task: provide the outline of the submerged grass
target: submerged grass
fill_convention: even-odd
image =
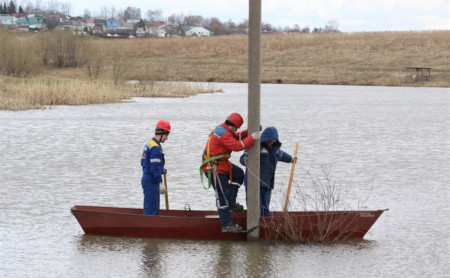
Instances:
[[[366,209],[365,204],[370,196],[371,190],[368,197],[363,200],[356,200],[357,208],[354,207],[355,200],[346,199],[350,193],[346,191],[342,191],[342,186],[331,178],[332,165],[327,165],[323,164],[321,168],[323,174],[319,177],[314,177],[308,172],[307,174],[311,180],[311,187],[301,187],[297,186],[298,190],[294,195],[292,200],[289,205],[287,211],[283,212],[281,218],[276,219],[268,218],[263,218],[261,226],[266,232],[266,238],[268,241],[311,242],[330,242],[346,240],[350,233],[357,232],[352,230],[356,223],[357,219],[351,214],[340,214],[340,212]],[[292,215],[288,213],[292,207],[292,202],[295,202],[294,207],[301,207],[301,211],[307,212],[311,212],[308,217],[301,217],[297,215]],[[284,200],[280,200],[279,203],[275,201],[275,211],[283,211]]]

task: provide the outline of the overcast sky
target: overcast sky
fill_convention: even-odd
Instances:
[[[313,0],[262,0],[262,21],[276,27],[292,26],[297,23],[301,28],[308,26],[312,29],[316,27],[323,27],[333,20],[337,20],[339,24],[338,29],[343,32],[388,31],[450,30],[450,0]],[[161,10],[165,18],[174,13],[182,13],[186,15],[200,15],[206,18],[216,17],[223,22],[230,20],[236,23],[242,22],[248,18],[249,10],[249,0],[243,0],[135,0],[131,1],[115,0],[60,0],[59,3],[71,3],[71,15],[83,15],[84,9],[89,9],[92,15],[99,15],[101,7],[115,7],[116,11],[123,10],[129,6],[141,9],[142,17],[145,17],[145,12],[149,10]]]

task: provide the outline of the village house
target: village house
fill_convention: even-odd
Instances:
[[[6,26],[11,29],[18,30],[25,32],[34,32],[46,29],[52,30],[56,28],[64,30],[70,30],[75,34],[80,35],[93,34],[91,35],[112,38],[153,37],[159,37],[161,38],[187,36],[188,37],[211,36],[215,34],[203,27],[193,26],[185,26],[166,24],[163,22],[147,22],[141,19],[137,20],[126,20],[128,21],[96,18],[87,19],[83,19],[79,17],[73,18],[69,16],[53,15],[49,15],[46,19],[32,15],[22,14],[17,14],[8,15],[0,15],[0,24]]]
[[[0,15],[0,24],[8,27],[9,29],[21,32],[36,32],[46,28],[46,25],[43,18],[38,17],[33,14],[28,15],[23,13],[14,13],[10,15]]]
[[[183,26],[182,28],[184,32],[185,36],[189,37],[198,36],[213,36],[214,33],[210,31],[205,28],[201,27]]]
[[[3,14],[0,14],[0,25],[3,25],[8,27],[12,27],[14,24],[14,19],[11,15],[5,14],[7,15]]]
[[[150,37],[165,37],[165,29],[160,27],[166,26],[164,22],[145,22],[145,24],[146,34]]]

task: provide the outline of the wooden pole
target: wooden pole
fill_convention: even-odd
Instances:
[[[291,172],[288,186],[286,198],[284,208],[284,212],[287,212],[287,209],[289,201],[290,193],[293,180],[294,170],[295,170],[296,160],[292,163],[292,165]],[[298,144],[297,142],[294,153],[294,157],[297,157],[298,148]]]
[[[260,56],[261,40],[261,0],[249,0],[249,48],[248,77],[249,81],[248,86],[248,122],[249,134],[260,130],[260,74],[261,60]],[[259,202],[259,188],[260,184],[259,180],[260,172],[260,144],[258,140],[248,151],[248,170],[247,218],[247,228],[249,231],[247,234],[247,241],[259,240],[259,219],[260,215]]]
[[[165,204],[166,210],[169,210],[168,194],[167,182],[166,173],[164,173],[163,176],[164,180],[164,184],[166,191],[164,195],[165,195]]]

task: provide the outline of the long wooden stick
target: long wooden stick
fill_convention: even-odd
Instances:
[[[165,172],[163,176],[164,178],[164,183],[166,191],[165,194],[165,204],[166,210],[169,210],[168,194],[167,181],[166,174]]]
[[[296,160],[292,163],[292,165],[291,172],[288,186],[286,198],[284,208],[284,212],[287,212],[287,209],[289,201],[290,193],[293,180],[294,170],[295,170]],[[294,153],[294,157],[297,157],[298,148],[298,144],[297,142]]]

